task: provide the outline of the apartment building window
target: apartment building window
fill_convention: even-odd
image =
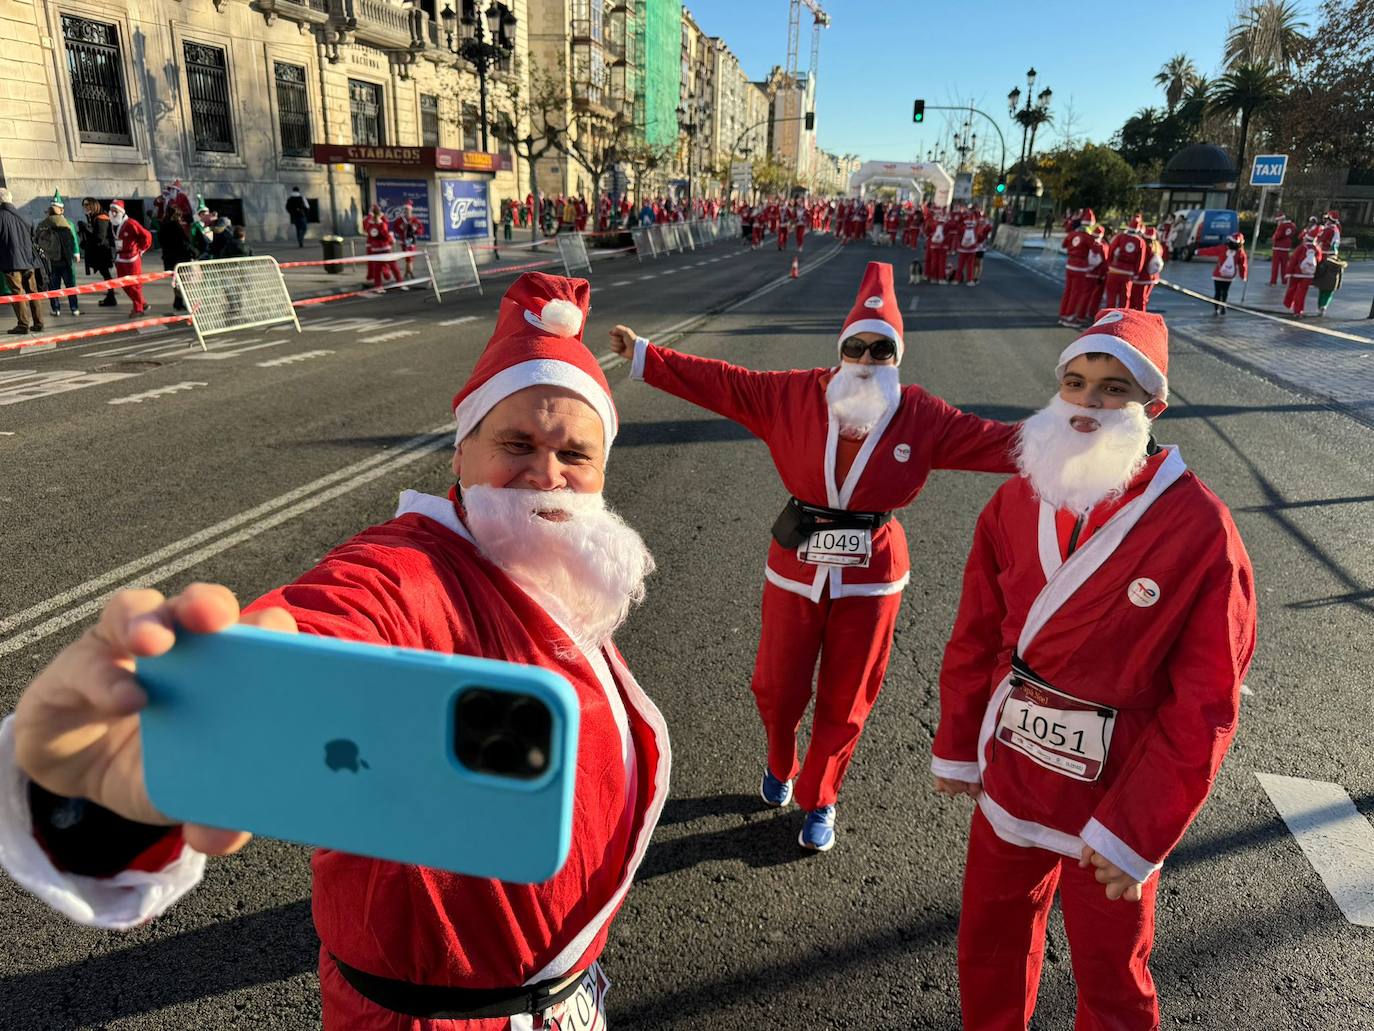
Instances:
[[[312,139],[306,82],[306,69],[302,66],[281,62],[274,62],[274,72],[277,100],[280,137],[283,157],[309,157],[312,153]]]
[[[185,60],[187,91],[190,103],[192,128],[197,152],[231,152],[235,149],[226,55],[223,49],[184,40],[183,47]]]
[[[468,103],[462,103],[462,149],[470,151],[478,150],[480,139],[479,110],[476,105]]]
[[[439,124],[438,97],[433,95],[420,94],[421,145],[425,147],[440,147],[439,136]]]
[[[80,142],[132,146],[128,107],[122,74],[122,58],[117,27],[113,25],[62,14],[61,21]]]
[[[349,98],[353,141],[355,145],[379,146],[385,143],[383,90],[380,85],[357,80],[349,79]]]

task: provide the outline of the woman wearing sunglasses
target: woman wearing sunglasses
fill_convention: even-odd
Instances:
[[[806,815],[798,840],[801,847],[824,852],[834,845],[835,806],[844,775],[884,679],[899,604],[910,570],[905,534],[892,513],[914,501],[933,468],[1009,473],[1016,469],[1008,454],[1015,427],[961,412],[915,385],[900,385],[898,367],[903,351],[903,326],[889,263],[870,262],[838,342],[840,361],[836,367],[762,373],[653,345],[623,325],[611,331],[612,348],[632,362],[632,376],[739,423],[767,444],[790,499],[773,526],[762,605],[762,631],[751,685],[767,736],[767,756],[760,791],[769,806],[784,807],[794,796]],[[810,742],[804,761],[798,757],[797,735],[815,679],[816,703]]]

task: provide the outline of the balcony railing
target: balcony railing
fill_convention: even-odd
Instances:
[[[262,14],[269,25],[274,24],[279,16],[291,22],[308,25],[323,25],[329,20],[330,10],[330,0],[252,0],[252,8]]]

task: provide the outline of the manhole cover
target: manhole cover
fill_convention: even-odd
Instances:
[[[98,367],[90,371],[97,372],[122,372],[133,373],[149,371],[162,367],[167,363],[162,361],[147,359],[130,359],[113,362]]]

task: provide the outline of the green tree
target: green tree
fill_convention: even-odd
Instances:
[[[1236,168],[1243,173],[1251,121],[1255,115],[1275,107],[1284,99],[1289,81],[1284,74],[1262,65],[1241,64],[1234,67],[1214,83],[1210,99],[1212,109],[1233,116],[1238,114],[1240,120],[1236,148]]]
[[[1258,66],[1287,71],[1294,67],[1307,38],[1303,31],[1309,27],[1296,0],[1258,0],[1243,13],[1227,35],[1224,57],[1227,66],[1234,70],[1244,66]]]
[[[1059,209],[1089,207],[1100,214],[1109,210],[1134,210],[1138,197],[1136,172],[1120,153],[1108,146],[1090,143],[1077,148],[1058,151],[1048,156],[1039,172]]]
[[[1180,53],[1170,58],[1161,68],[1154,78],[1155,83],[1165,89],[1167,111],[1169,115],[1173,115],[1178,105],[1189,88],[1200,76],[1193,61],[1186,54]]]

